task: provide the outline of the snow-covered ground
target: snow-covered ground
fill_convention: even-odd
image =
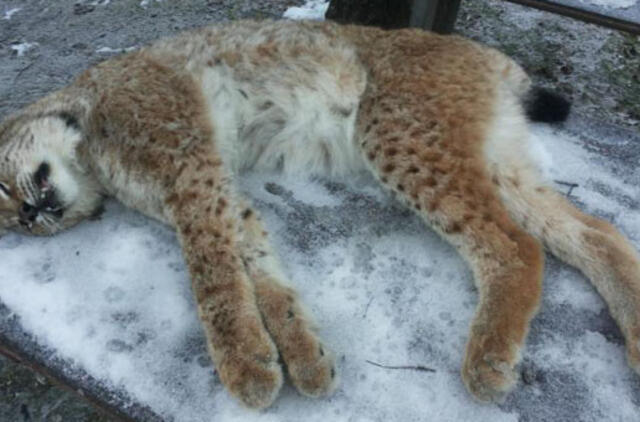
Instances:
[[[114,389],[126,392],[134,401],[147,405],[170,421],[299,421],[302,414],[307,421],[634,421],[640,413],[640,379],[626,366],[621,339],[599,297],[579,273],[553,259],[548,259],[543,305],[533,325],[521,367],[525,378],[502,406],[476,404],[465,391],[458,374],[469,323],[477,300],[470,273],[453,250],[366,178],[346,184],[325,181],[293,180],[276,175],[248,174],[241,179],[243,188],[262,212],[289,275],[318,320],[323,336],[339,357],[342,384],[333,397],[320,400],[305,399],[287,384],[274,406],[260,414],[241,408],[222,388],[207,356],[179,246],[171,230],[111,202],[102,221],[87,223],[52,238],[31,238],[10,234],[0,239],[0,299],[24,329],[66,362],[69,372],[79,368]],[[544,126],[535,126],[533,140],[536,157],[554,157],[555,165],[544,159],[552,180],[579,184],[570,195],[582,208],[614,222],[640,248],[640,167],[602,156],[608,145],[622,145],[629,140],[590,135],[580,136]],[[324,7],[320,1],[309,1],[306,8],[288,12],[295,17],[319,18]],[[435,369],[435,373],[380,368],[374,364],[395,366],[420,365]]]
[[[14,14],[18,13],[21,9],[22,8],[16,7],[12,8],[11,8],[4,11],[4,14],[2,19],[7,20],[11,19]]]
[[[592,11],[626,20],[640,22],[640,3],[636,0],[554,0],[554,2],[580,8],[585,8]]]
[[[608,8],[627,8],[637,3],[637,0],[580,0],[581,2],[597,6]]]
[[[17,43],[13,44],[9,47],[13,50],[18,57],[22,56],[27,52],[37,46],[37,43],[24,42],[22,43]]]
[[[290,19],[304,19],[319,20],[323,19],[329,5],[329,1],[317,0],[308,0],[305,4],[299,7],[291,7],[284,12],[284,17]]]
[[[402,210],[388,196],[365,180],[346,185],[317,181],[288,180],[278,175],[248,174],[242,184],[263,214],[290,276],[316,316],[326,341],[338,353],[343,383],[334,396],[320,401],[303,398],[287,385],[275,405],[262,415],[242,408],[221,388],[207,356],[180,250],[171,230],[111,203],[102,221],[85,224],[52,238],[29,238],[11,234],[0,239],[0,275],[0,297],[28,332],[65,359],[105,383],[129,393],[133,399],[176,421],[234,420],[295,421],[303,413],[309,421],[385,421],[438,420],[515,421],[535,415],[556,418],[536,420],[631,421],[640,413],[640,382],[625,363],[623,348],[605,313],[605,306],[583,277],[552,259],[546,273],[544,303],[532,331],[522,366],[527,378],[503,406],[479,405],[472,401],[460,381],[459,368],[469,324],[476,302],[470,273],[455,252],[409,213]],[[540,125],[534,129],[534,141],[555,157],[562,157],[561,164],[552,168],[552,178],[581,184],[571,194],[585,209],[610,218],[640,247],[640,212],[629,209],[628,201],[640,199],[639,174],[616,168],[584,149],[579,138]],[[423,365],[434,369],[436,373],[383,369],[368,362],[386,365]]]
[[[117,48],[105,47],[101,47],[95,50],[97,52],[95,53],[110,54],[120,54],[132,51],[139,47],[131,46],[131,47]]]

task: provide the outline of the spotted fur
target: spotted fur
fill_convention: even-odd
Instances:
[[[114,197],[125,204],[176,229],[184,253],[209,349],[222,383],[247,406],[261,408],[272,404],[283,381],[280,357],[294,385],[304,394],[315,397],[330,393],[338,382],[333,355],[320,341],[310,316],[289,284],[271,247],[259,215],[236,189],[235,174],[249,168],[339,176],[367,170],[461,253],[472,269],[480,297],[462,366],[462,379],[473,396],[484,401],[500,400],[518,381],[515,370],[531,319],[539,306],[543,263],[542,245],[567,262],[581,269],[598,288],[626,337],[629,363],[640,372],[640,258],[628,241],[609,224],[583,214],[547,186],[527,157],[528,128],[523,106],[532,93],[529,80],[519,66],[499,52],[458,37],[444,37],[416,30],[383,31],[378,29],[322,23],[262,22],[241,21],[190,32],[99,64],[81,74],[71,85],[46,97],[6,120],[0,127],[0,227],[36,234],[52,234],[96,213],[104,197]]]

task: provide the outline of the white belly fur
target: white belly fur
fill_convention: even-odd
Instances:
[[[214,141],[227,166],[235,172],[253,168],[261,170],[280,170],[286,173],[300,173],[340,177],[364,169],[364,163],[354,138],[358,104],[364,88],[364,78],[352,78],[351,86],[345,86],[345,80],[339,72],[329,72],[316,69],[294,82],[283,77],[265,77],[258,81],[241,82],[236,80],[231,69],[224,65],[205,68],[200,74],[200,81],[209,109],[209,113],[214,130]],[[307,83],[299,83],[301,78]]]

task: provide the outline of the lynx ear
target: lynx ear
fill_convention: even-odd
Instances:
[[[44,116],[48,115],[60,117],[68,126],[77,130],[81,130],[85,125],[88,119],[89,112],[91,108],[91,104],[86,93],[77,88],[71,88],[69,87],[53,93],[36,102],[25,109],[25,114]]]
[[[68,87],[50,94],[21,110],[20,110],[0,121],[0,145],[9,139],[12,132],[16,127],[20,127],[21,123],[35,118],[47,116],[54,116],[62,118],[68,126],[80,131],[88,126],[89,117],[92,106],[91,95],[82,89],[73,87]]]

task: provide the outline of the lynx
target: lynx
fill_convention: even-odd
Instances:
[[[223,385],[248,407],[263,408],[273,403],[283,382],[283,366],[299,392],[315,398],[332,392],[338,380],[333,354],[324,346],[309,315],[288,282],[257,213],[236,187],[235,176],[248,168],[347,178],[357,172],[368,172],[455,248],[471,267],[480,297],[461,368],[462,380],[472,396],[482,401],[498,401],[515,386],[518,378],[516,368],[530,322],[539,306],[544,255],[542,247],[582,271],[605,299],[626,340],[627,360],[636,373],[640,371],[640,255],[612,225],[580,212],[545,182],[528,156],[528,120],[559,122],[567,116],[569,104],[553,93],[535,88],[521,68],[501,53],[456,36],[440,36],[418,30],[393,30],[319,23],[237,21],[187,33],[100,63],[82,73],[74,82],[7,118],[0,127],[0,228],[35,235],[51,235],[94,215],[108,196],[175,228],[185,257],[208,347]]]

